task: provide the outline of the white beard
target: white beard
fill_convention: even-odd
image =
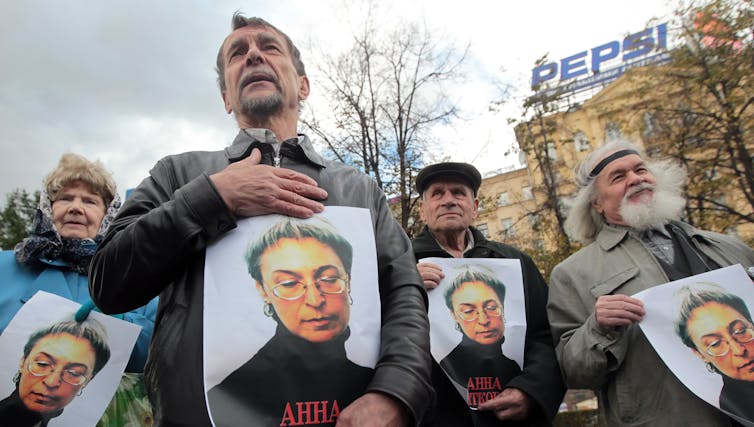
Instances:
[[[679,220],[686,202],[679,194],[647,183],[643,183],[626,193],[621,203],[619,213],[624,223],[630,227],[638,231],[644,231],[653,228],[662,226],[672,220]],[[629,201],[629,197],[637,192],[647,188],[654,189],[652,195],[647,199],[636,202]]]

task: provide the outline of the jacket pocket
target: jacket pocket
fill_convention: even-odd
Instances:
[[[639,268],[634,266],[621,271],[606,279],[594,285],[590,291],[595,298],[605,295],[619,293],[619,289],[621,287],[639,274]]]
[[[616,375],[614,383],[613,395],[613,415],[625,424],[643,424],[655,420],[662,420],[663,411],[669,411],[669,407],[678,403],[669,398],[672,394],[667,385],[672,381],[671,374],[642,333],[635,329],[631,332],[631,356],[626,358],[621,369]],[[655,425],[671,425],[666,418],[664,422]]]

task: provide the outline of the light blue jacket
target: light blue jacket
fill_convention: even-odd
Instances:
[[[45,291],[68,299],[83,304],[90,301],[87,276],[70,270],[57,267],[51,261],[49,267],[41,270],[17,263],[14,251],[0,251],[0,333],[4,331],[10,321],[22,306],[38,291]],[[126,369],[127,372],[143,372],[147,356],[152,334],[158,299],[154,298],[146,305],[121,315],[115,316],[142,327]]]

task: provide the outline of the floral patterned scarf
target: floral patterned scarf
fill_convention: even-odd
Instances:
[[[45,267],[52,265],[75,271],[81,274],[87,274],[90,263],[98,243],[104,238],[105,233],[121,205],[120,197],[117,193],[107,208],[99,229],[94,239],[61,238],[53,223],[52,204],[47,192],[43,190],[40,196],[40,200],[30,230],[29,236],[15,246],[15,252],[16,258],[19,263],[37,267]]]

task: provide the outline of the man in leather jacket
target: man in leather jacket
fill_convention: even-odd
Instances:
[[[382,309],[380,355],[373,378],[363,395],[339,413],[338,426],[399,426],[420,424],[435,396],[430,383],[430,361],[426,295],[416,270],[408,238],[392,216],[383,193],[369,177],[347,166],[321,158],[305,135],[297,134],[299,103],[309,95],[309,82],[298,50],[284,33],[262,19],[234,14],[231,34],[225,39],[217,58],[218,79],[226,112],[233,113],[241,131],[231,145],[222,151],[185,153],[162,158],[126,202],[96,254],[90,274],[93,299],[104,312],[120,312],[142,305],[158,294],[161,298],[145,376],[157,426],[209,425],[202,375],[203,280],[205,247],[236,226],[236,219],[273,213],[305,218],[322,211],[326,204],[369,208],[377,246],[380,295]]]
[[[483,258],[504,258],[521,260],[526,306],[527,330],[525,341],[524,364],[520,372],[507,372],[505,377],[512,377],[497,396],[479,405],[477,411],[472,411],[437,364],[433,365],[432,380],[438,396],[437,410],[432,426],[549,426],[557,410],[565,392],[550,335],[546,311],[547,287],[542,276],[531,258],[511,246],[488,240],[470,223],[476,218],[478,205],[477,191],[481,183],[481,177],[477,169],[470,164],[449,162],[431,165],[421,170],[417,176],[416,187],[420,197],[420,215],[426,226],[412,242],[417,261],[427,257]],[[444,275],[441,266],[424,262],[417,265],[425,286],[430,290],[438,286]]]

